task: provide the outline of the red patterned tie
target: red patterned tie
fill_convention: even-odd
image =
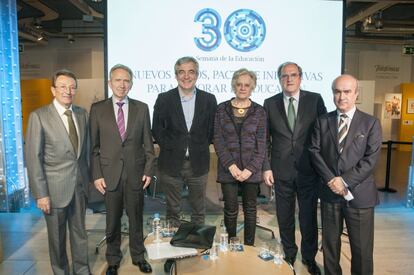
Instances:
[[[117,124],[118,128],[122,141],[126,140],[125,139],[126,132],[125,125],[124,113],[122,107],[125,103],[123,102],[119,102],[115,103],[119,106],[117,117]]]

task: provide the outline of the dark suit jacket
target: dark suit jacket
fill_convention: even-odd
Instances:
[[[189,147],[189,155],[194,176],[199,176],[209,172],[209,158],[210,160],[209,146],[212,142],[213,134],[214,117],[217,106],[217,102],[214,95],[201,90],[197,89],[194,116],[191,129],[187,129],[178,88],[176,88],[167,92],[159,94],[154,107],[152,132],[154,137],[160,148],[160,154],[158,160],[158,167],[160,171],[171,176],[178,176],[182,167],[186,151]]]
[[[349,185],[349,189],[355,198],[349,202],[349,207],[362,208],[374,207],[378,202],[378,196],[373,174],[374,168],[380,154],[382,139],[380,122],[372,116],[357,110],[356,110],[350,126],[342,153],[339,153],[338,137],[338,127],[337,112],[334,111],[322,116],[317,120],[312,137],[312,145],[310,149],[314,166],[316,170],[322,179],[320,194],[322,200],[328,202],[340,202],[345,200],[342,197],[333,193],[327,185],[327,182],[336,176],[341,176],[345,182]]]
[[[313,175],[314,171],[311,165],[309,153],[308,149],[310,145],[311,135],[316,118],[320,115],[326,113],[326,108],[320,94],[302,90],[301,89],[295,127],[293,133],[289,126],[283,100],[283,93],[278,94],[265,100],[264,107],[267,113],[269,132],[269,150],[271,158],[271,165],[266,158],[264,166],[264,170],[272,169],[274,173],[275,179],[286,180],[290,180],[294,178],[298,172],[304,175]]]
[[[113,105],[112,98],[95,103],[91,106],[90,117],[91,145],[91,169],[93,181],[99,178],[104,178],[106,184],[109,191],[116,189],[120,179],[122,170],[126,168],[127,180],[127,184],[131,184],[134,189],[142,189],[142,175],[152,176],[152,168],[155,157],[153,147],[153,142],[151,134],[149,113],[148,106],[144,103],[128,98],[128,118],[125,141],[122,142],[116,122]]]
[[[72,199],[76,185],[81,189],[87,197],[89,180],[88,145],[88,116],[86,110],[76,106],[72,106],[73,114],[76,119],[78,127],[79,145],[78,155],[76,155],[67,131],[53,103],[36,110],[31,113],[29,119],[26,136],[25,151],[25,155],[28,172],[30,187],[34,198],[37,199],[49,196],[51,201],[51,208],[62,208],[67,206]]]

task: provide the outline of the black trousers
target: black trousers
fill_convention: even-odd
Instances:
[[[143,189],[133,188],[127,182],[126,177],[123,173],[117,188],[113,191],[108,191],[105,193],[106,219],[106,240],[107,244],[106,257],[108,265],[119,265],[122,258],[122,253],[120,249],[121,241],[121,218],[123,214],[123,209],[125,208],[129,224],[129,247],[133,264],[143,260],[145,251],[143,235],[143,216],[144,194]]]
[[[162,173],[161,179],[164,193],[166,197],[167,218],[175,227],[180,225],[181,200],[182,198],[181,192],[184,184],[188,186],[189,193],[188,200],[191,207],[192,208],[191,221],[197,224],[204,224],[205,220],[206,183],[207,185],[208,173],[200,176],[194,176],[191,166],[191,162],[188,160],[184,160],[183,166],[180,172],[180,176],[170,176]]]
[[[346,203],[332,203],[322,202],[321,208],[322,212],[322,243],[324,259],[324,269],[326,275],[342,275],[342,270],[340,265],[341,237],[343,229],[343,222],[345,219],[351,250],[351,275],[373,275],[373,253],[374,231],[374,208],[357,209],[347,207]]]
[[[305,176],[298,174],[296,178],[292,180],[277,180],[275,184],[276,208],[276,213],[278,222],[281,241],[286,257],[295,258],[298,250],[295,240],[295,216],[296,198],[298,202],[299,214],[299,225],[302,238],[301,243],[301,249],[302,259],[313,261],[316,255],[318,247],[317,209],[317,176]]]
[[[238,192],[239,186],[241,187],[243,211],[244,213],[244,245],[254,245],[256,226],[256,222],[257,210],[256,205],[257,200],[258,184],[254,183],[246,183],[234,182],[232,183],[223,183],[221,184],[224,202],[224,220],[227,231],[230,238],[236,236],[237,224],[237,219],[239,207],[238,204]]]

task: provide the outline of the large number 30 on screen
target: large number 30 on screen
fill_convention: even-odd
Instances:
[[[230,14],[226,20],[223,29],[224,37],[228,44],[237,51],[248,52],[257,49],[264,41],[266,33],[266,29],[264,21],[261,16],[254,11],[249,9],[239,9]],[[200,10],[195,16],[194,22],[200,22],[202,25],[202,31],[203,37],[195,37],[194,40],[197,47],[204,51],[213,51],[220,45],[222,37],[221,30],[221,18],[217,11],[213,9],[208,8]]]

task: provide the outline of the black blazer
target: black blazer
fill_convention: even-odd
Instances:
[[[178,176],[182,167],[187,147],[189,148],[189,155],[194,176],[199,176],[208,172],[210,159],[209,146],[212,142],[213,132],[214,117],[217,106],[217,102],[214,95],[198,89],[196,89],[196,98],[194,116],[191,129],[187,128],[178,89],[178,87],[167,92],[159,94],[154,107],[152,130],[153,135],[160,148],[160,154],[158,160],[158,167],[160,171],[171,176]]]
[[[109,191],[115,190],[119,182],[123,169],[126,169],[127,177],[127,183],[131,185],[135,190],[142,190],[142,175],[152,176],[152,169],[155,158],[150,125],[149,110],[147,105],[142,102],[128,98],[128,117],[126,133],[126,137],[123,143],[120,136],[114,112],[112,98],[95,103],[91,106],[90,115],[91,149],[91,169],[93,180],[104,178]]]
[[[320,115],[326,113],[326,108],[320,94],[307,91],[301,90],[300,95],[296,121],[293,133],[289,126],[283,100],[283,93],[278,94],[265,100],[264,107],[267,113],[269,132],[268,146],[271,159],[271,164],[266,158],[264,166],[264,170],[272,169],[274,173],[275,179],[285,180],[289,180],[294,178],[298,172],[304,175],[312,175],[315,173],[311,165],[309,153],[308,149],[310,145],[311,136],[316,118]]]
[[[337,112],[334,111],[322,116],[317,120],[312,137],[312,143],[310,150],[314,166],[316,170],[323,180],[320,187],[320,198],[324,201],[333,203],[344,201],[343,197],[333,193],[327,185],[327,182],[336,176],[341,176],[349,186],[349,190],[353,193],[354,199],[350,201],[349,206],[356,208],[363,208],[374,207],[379,201],[376,187],[373,175],[375,165],[380,155],[382,140],[382,133],[380,123],[375,117],[357,110],[356,110],[350,126],[342,153],[339,153],[338,136],[338,127]]]

